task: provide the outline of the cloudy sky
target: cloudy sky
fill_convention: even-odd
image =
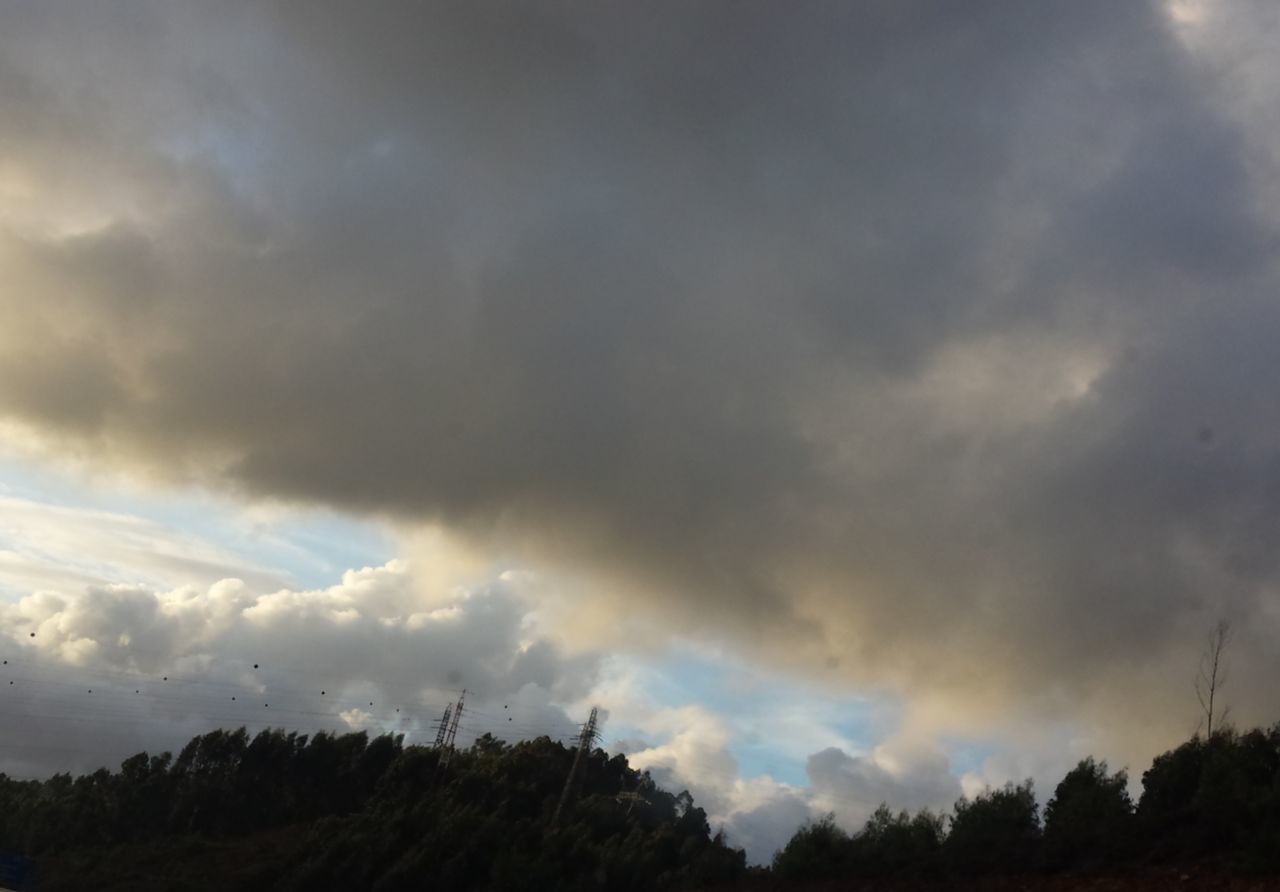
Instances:
[[[766,857],[806,815],[832,810],[852,827],[877,804],[946,806],[963,792],[1030,775],[1043,789],[1086,752],[1135,770],[1197,726],[1192,681],[1206,632],[1221,617],[1233,623],[1229,699],[1239,723],[1280,719],[1273,682],[1280,669],[1280,274],[1280,92],[1274,4],[1201,0],[1062,2],[662,3],[12,2],[0,3],[0,645],[0,769],[23,775],[102,764],[220,723],[398,730],[428,743],[442,704],[469,690],[468,734],[571,736],[593,703],[606,714],[605,743],[696,798],[756,858]]]

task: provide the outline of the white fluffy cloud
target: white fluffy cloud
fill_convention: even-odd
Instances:
[[[0,648],[4,655],[6,714],[12,718],[0,732],[0,761],[26,772],[103,764],[129,750],[179,745],[188,735],[218,725],[283,725],[306,731],[344,726],[405,733],[417,743],[429,738],[439,710],[465,687],[470,706],[464,717],[461,740],[486,732],[508,737],[572,735],[576,724],[555,703],[572,699],[593,677],[596,661],[591,655],[563,656],[554,641],[528,635],[526,619],[534,606],[508,578],[427,598],[408,562],[393,561],[385,566],[349,571],[338,584],[325,589],[256,591],[237,578],[161,591],[124,584],[92,586],[75,595],[40,592],[0,606]],[[81,751],[67,756],[68,740]]]
[[[636,675],[599,675],[600,657],[590,652],[570,654],[541,631],[537,577],[509,572],[483,586],[440,586],[440,574],[398,559],[380,567],[348,571],[336,585],[317,590],[257,590],[238,578],[160,590],[129,584],[94,584],[74,593],[46,589],[0,605],[0,650],[6,658],[0,692],[9,721],[0,730],[0,770],[25,775],[113,764],[136,750],[176,748],[192,735],[216,726],[285,727],[302,731],[364,729],[408,734],[410,741],[428,742],[441,707],[466,687],[470,704],[463,725],[463,740],[487,732],[510,739],[544,734],[567,741],[577,731],[574,719],[587,703],[602,704],[607,721],[639,729],[646,737],[613,745],[668,790],[689,789],[708,816],[756,861],[767,860],[803,821],[830,808],[853,828],[882,800],[908,805],[937,804],[920,790],[933,791],[946,759],[903,758],[898,750],[879,749],[872,757],[851,757],[833,746],[809,757],[810,787],[796,787],[766,776],[744,777],[733,751],[742,729],[705,705],[663,706],[652,700]],[[797,703],[779,728],[802,729],[810,739],[841,739]],[[791,736],[777,742],[780,752],[802,745]]]
[[[962,793],[961,785],[953,773],[949,756],[934,743],[905,743],[890,741],[876,746],[870,754],[852,755],[835,748],[829,748],[809,756],[806,768],[813,790],[814,801],[821,809],[835,813],[845,826],[858,828],[881,802],[896,809],[918,810],[923,808],[946,811]]]
[[[740,716],[731,717],[699,703],[665,707],[656,702],[643,675],[624,672],[605,672],[596,694],[608,705],[610,720],[639,733],[615,743],[635,767],[649,772],[659,784],[672,791],[688,788],[698,805],[706,809],[712,826],[724,829],[732,842],[745,848],[751,861],[767,861],[805,821],[830,812],[850,831],[857,831],[880,803],[887,803],[894,808],[947,810],[963,792],[946,751],[934,738],[902,728],[864,754],[822,721],[823,698],[798,696],[792,703],[793,719],[770,725],[766,705],[761,724],[771,726],[777,751],[796,750],[796,716],[806,715],[805,739],[843,741],[808,754],[805,764],[808,785],[789,784],[766,774],[745,777],[734,749],[743,745]]]

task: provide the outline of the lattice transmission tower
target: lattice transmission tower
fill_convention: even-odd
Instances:
[[[454,704],[450,703],[446,705],[441,718],[438,723],[437,732],[433,748],[437,749],[443,748],[450,724],[450,720]]]
[[[593,745],[599,735],[598,724],[598,707],[592,707],[588,721],[583,725],[574,759],[551,822],[551,826],[556,826],[563,811],[581,783],[581,777],[585,770],[585,763]]]

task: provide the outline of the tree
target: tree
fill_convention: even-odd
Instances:
[[[858,873],[885,874],[913,872],[917,873],[928,872],[936,868],[942,843],[944,818],[927,810],[922,810],[913,817],[905,809],[895,815],[883,802],[867,821],[862,830],[849,844],[851,867]]]
[[[849,845],[849,838],[835,823],[834,814],[827,814],[818,820],[808,822],[794,834],[783,849],[774,856],[773,869],[778,875],[787,879],[800,880],[828,879],[842,874]]]
[[[1255,729],[1242,734],[1230,728],[1219,728],[1212,739],[1195,738],[1156,758],[1143,777],[1144,792],[1139,805],[1139,816],[1156,858],[1197,857],[1216,852],[1244,851],[1259,865],[1276,866],[1280,849],[1280,725],[1270,729]]]
[[[1209,635],[1200,663],[1195,682],[1195,689],[1203,714],[1202,721],[1205,725],[1206,737],[1211,739],[1214,731],[1215,715],[1217,715],[1219,724],[1224,721],[1229,713],[1229,707],[1221,710],[1220,714],[1216,713],[1218,706],[1217,700],[1228,679],[1227,664],[1225,658],[1225,652],[1231,636],[1230,624],[1225,620],[1220,620]]]
[[[944,855],[951,865],[962,871],[1016,871],[1027,868],[1034,858],[1040,835],[1040,822],[1032,782],[1030,778],[1020,785],[1008,784],[1000,789],[989,789],[970,800],[962,797],[955,805],[950,830],[943,844]]]
[[[1051,867],[1092,866],[1113,860],[1123,852],[1132,839],[1133,805],[1128,792],[1128,777],[1124,769],[1109,776],[1106,762],[1096,762],[1090,757],[1083,760],[1063,778],[1045,809],[1044,845],[1047,862]]]

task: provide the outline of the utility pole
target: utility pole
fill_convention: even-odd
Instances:
[[[598,707],[592,707],[588,721],[583,726],[574,760],[552,819],[551,826],[556,826],[562,813],[581,778],[584,763],[598,735]]]

